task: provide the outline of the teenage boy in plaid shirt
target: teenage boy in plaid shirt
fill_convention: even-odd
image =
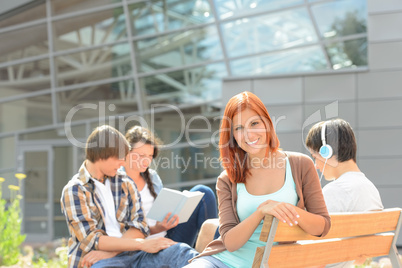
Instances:
[[[138,192],[134,183],[123,174],[119,174],[117,170],[122,166],[129,151],[130,147],[124,136],[114,128],[105,125],[95,129],[89,137],[86,144],[86,159],[80,168],[79,173],[74,176],[63,189],[61,200],[61,208],[66,218],[70,234],[69,242],[68,267],[181,267],[187,264],[188,260],[199,254],[185,243],[177,243],[169,239],[162,237],[151,239],[144,239],[150,233],[142,209]]]

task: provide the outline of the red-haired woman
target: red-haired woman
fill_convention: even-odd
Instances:
[[[220,149],[221,161],[225,170],[218,178],[216,189],[217,189],[219,207],[219,230],[221,237],[209,244],[205,250],[186,267],[251,267],[256,249],[264,244],[259,239],[264,215],[272,215],[290,226],[298,225],[309,234],[317,236],[324,236],[330,230],[330,218],[324,201],[318,176],[312,161],[307,155],[279,150],[279,141],[276,135],[271,119],[265,106],[257,96],[249,92],[243,92],[231,98],[226,106],[220,129]]]

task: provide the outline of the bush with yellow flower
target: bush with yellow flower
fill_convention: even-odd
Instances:
[[[19,181],[19,185],[9,185],[8,187],[10,191],[10,199],[8,203],[4,198],[3,200],[2,191],[2,185],[5,180],[4,178],[0,177],[0,265],[12,265],[17,263],[21,254],[20,247],[26,236],[21,234],[22,215],[21,213],[20,202],[22,198],[21,191],[22,180],[26,178],[26,174],[18,173],[14,175]]]

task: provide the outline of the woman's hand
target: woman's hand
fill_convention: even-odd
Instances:
[[[166,216],[162,222],[157,222],[154,228],[155,228],[156,233],[163,232],[161,231],[166,231],[173,228],[177,226],[179,222],[179,218],[178,215],[175,215],[170,218],[172,219],[169,219],[172,213],[170,211]]]
[[[271,200],[268,200],[262,203],[261,203],[257,210],[261,212],[264,215],[272,215],[278,219],[279,220],[289,225],[290,226],[297,225],[298,223],[298,219],[300,216],[297,212],[296,207],[288,203],[283,202],[279,202]]]

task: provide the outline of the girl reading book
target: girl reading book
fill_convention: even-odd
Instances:
[[[146,216],[149,212],[157,196],[163,187],[163,183],[158,174],[155,170],[149,168],[152,161],[158,154],[161,141],[149,130],[140,126],[134,126],[126,132],[125,137],[131,146],[131,150],[128,155],[124,167],[125,171],[128,177],[134,181],[140,193],[143,209]],[[214,193],[209,187],[202,185],[196,185],[189,191],[199,191],[205,193],[200,202],[187,222],[178,224],[179,220],[177,215],[171,215],[170,211],[163,221],[159,222],[151,219],[147,219],[150,228],[151,236],[165,236],[177,242],[183,242],[193,247],[202,224],[205,220],[217,217],[217,211],[216,198]]]

